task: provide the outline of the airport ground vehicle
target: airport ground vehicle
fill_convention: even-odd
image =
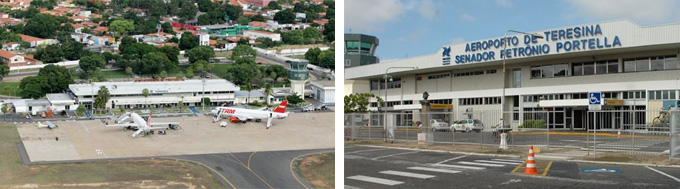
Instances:
[[[480,120],[476,119],[462,119],[464,120],[459,120],[453,123],[451,127],[450,126],[451,131],[457,131],[472,132],[470,131],[480,132],[483,130],[484,126],[482,122]]]

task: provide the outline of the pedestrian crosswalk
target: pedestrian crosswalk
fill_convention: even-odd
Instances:
[[[390,186],[400,185],[412,180],[409,179],[431,179],[440,176],[445,176],[445,175],[461,173],[465,171],[480,170],[489,168],[512,167],[522,164],[525,161],[508,159],[482,159],[452,162],[446,163],[449,161],[457,160],[461,158],[453,158],[432,164],[405,167],[405,170],[392,169],[380,171],[375,175],[355,175],[347,177],[346,178],[351,180],[360,181],[360,183],[369,183]],[[345,186],[349,188],[353,186]]]

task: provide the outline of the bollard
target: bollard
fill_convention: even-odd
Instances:
[[[507,139],[507,135],[508,134],[504,133],[499,134],[501,135],[501,140],[499,149],[500,148],[504,150],[507,150],[508,148]]]

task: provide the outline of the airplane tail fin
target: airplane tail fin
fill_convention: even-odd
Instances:
[[[284,113],[286,108],[287,102],[287,100],[286,100],[282,101],[282,102],[276,109],[275,108],[273,112],[282,113]]]
[[[149,117],[147,121],[147,127],[150,127],[151,125],[152,112],[150,110],[149,115]]]

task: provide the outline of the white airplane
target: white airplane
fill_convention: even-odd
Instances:
[[[223,115],[230,117],[228,121],[235,122],[242,122],[244,123],[249,120],[253,120],[257,122],[263,119],[267,119],[267,123],[266,128],[268,129],[272,126],[271,122],[271,118],[276,118],[281,119],[287,117],[289,112],[285,112],[287,101],[288,100],[284,100],[277,108],[272,111],[269,111],[265,109],[260,109],[256,110],[252,109],[234,108],[226,107],[218,107],[211,111],[215,115],[214,118],[215,122],[219,121]]]
[[[46,125],[44,125],[40,122],[38,122],[38,128],[46,128],[53,129],[58,127],[58,126],[54,124],[49,121],[48,122],[47,120]]]
[[[132,119],[132,123],[127,123],[115,124],[105,125],[108,127],[126,127],[127,129],[131,129],[135,130],[136,128],[136,132],[132,134],[133,138],[137,136],[143,132],[145,136],[146,135],[148,134],[153,130],[157,130],[168,129],[168,127],[153,127],[151,126],[157,125],[161,125],[180,124],[177,122],[161,122],[151,123],[151,118],[152,116],[151,112],[148,119],[148,121],[146,121],[140,116],[136,113],[130,113],[130,118]]]

